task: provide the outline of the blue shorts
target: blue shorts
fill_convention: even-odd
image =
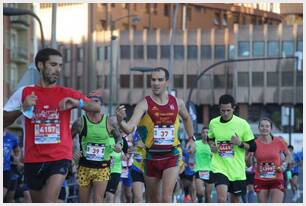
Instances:
[[[121,177],[122,184],[127,187],[131,187],[132,185],[132,179],[131,174],[132,173],[128,172],[128,177],[127,178],[123,178]]]

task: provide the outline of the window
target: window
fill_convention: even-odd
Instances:
[[[82,76],[77,76],[76,86],[77,90],[81,89],[82,87],[81,83],[82,85]]]
[[[83,48],[79,47],[77,49],[77,60],[78,62],[82,62],[84,57],[84,55]]]
[[[215,58],[218,59],[224,59],[225,57],[225,46],[223,45],[215,45]]]
[[[102,77],[102,75],[97,75],[97,83],[96,87],[98,88],[102,88],[103,84]]]
[[[107,27],[107,21],[105,20],[100,20],[100,22],[102,29],[106,29]]]
[[[104,86],[104,88],[109,88],[109,87],[108,83],[109,85],[108,80],[108,75],[103,76],[105,77]]]
[[[298,86],[302,87],[303,85],[303,72],[297,72],[296,75],[296,86]]]
[[[120,55],[121,59],[130,59],[130,45],[121,45],[120,48]]]
[[[264,42],[262,41],[254,41],[253,44],[253,56],[256,57],[261,57],[265,55],[264,48],[265,50],[264,46]]]
[[[279,50],[280,52],[279,47],[279,42],[277,41],[268,41],[268,56],[271,57],[279,56]]]
[[[189,45],[187,48],[187,55],[188,59],[197,59],[197,46],[195,45]]]
[[[148,45],[147,48],[147,59],[157,59],[157,46],[155,45]]]
[[[134,88],[143,88],[144,86],[144,78],[143,74],[137,74],[133,76]]]
[[[255,25],[257,24],[257,17],[256,16],[252,16],[251,19],[252,24]]]
[[[164,15],[166,16],[170,16],[170,4],[164,4]]]
[[[278,73],[276,72],[267,72],[267,86],[270,87],[274,87],[278,86]]]
[[[197,77],[197,75],[187,75],[187,88],[191,88]]]
[[[263,87],[264,85],[264,73],[262,72],[252,72],[252,86],[257,87]]]
[[[283,53],[287,56],[292,56],[294,52],[294,42],[292,41],[283,41],[282,44],[282,53]]]
[[[221,20],[220,13],[218,12],[216,12],[215,15],[213,22],[215,25],[220,25],[221,24]]]
[[[65,48],[64,51],[64,56],[65,62],[70,62],[71,60],[71,49],[69,48]]]
[[[236,55],[236,49],[235,45],[231,45],[233,44],[229,45],[228,50],[228,58],[231,59],[235,59]]]
[[[151,88],[151,74],[148,74],[147,77],[147,88]]]
[[[105,46],[104,49],[104,58],[105,60],[109,60],[109,55],[110,51],[109,53],[110,47],[109,46]]]
[[[174,75],[173,76],[173,84],[174,88],[184,88],[184,77],[185,76],[176,74]]]
[[[233,18],[233,23],[235,24],[239,24],[239,13],[234,13]]]
[[[103,47],[97,47],[96,49],[96,53],[97,57],[96,57],[98,61],[104,60],[103,59]]]
[[[174,45],[174,59],[184,59],[184,46],[182,45]]]
[[[297,51],[303,52],[303,41],[301,40],[299,40],[297,44]]]
[[[170,58],[170,46],[168,45],[161,45],[161,59],[165,59]]]
[[[158,11],[158,5],[159,4],[155,3],[153,5],[153,14],[157,15]]]
[[[284,86],[293,86],[293,72],[289,72],[285,71],[287,72],[282,72],[282,81],[281,85]]]
[[[187,9],[187,19],[188,21],[192,21],[192,9],[193,8],[189,7]]]
[[[148,14],[150,13],[150,5],[151,4],[147,3],[145,5],[145,13]]]
[[[225,88],[225,75],[223,74],[221,75],[214,75],[214,88]]]
[[[144,57],[144,50],[143,45],[134,45],[134,59],[143,59]]]
[[[241,87],[248,87],[249,85],[249,76],[248,72],[238,72],[238,86]]]
[[[209,45],[201,45],[201,59],[211,59],[211,46]]]
[[[123,75],[120,75],[120,87],[123,88],[129,88],[130,86],[130,82],[129,75],[127,74]]]
[[[241,41],[239,42],[238,43],[238,53],[239,57],[248,57],[250,54],[250,46],[249,42],[245,41]]]

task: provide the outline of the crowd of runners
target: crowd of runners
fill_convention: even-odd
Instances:
[[[97,90],[85,95],[75,90],[57,85],[63,62],[62,54],[55,49],[47,48],[39,51],[35,58],[35,64],[40,73],[40,80],[37,84],[21,87],[12,95],[4,106],[3,173],[3,192],[4,202],[14,202],[19,195],[23,202],[65,202],[67,197],[67,180],[76,173],[78,188],[78,201],[82,203],[89,202],[123,202],[130,203],[153,202],[169,203],[174,202],[212,202],[212,190],[216,189],[216,202],[279,202],[283,202],[288,183],[294,193],[293,201],[297,200],[301,194],[297,186],[297,178],[300,172],[303,158],[302,153],[294,153],[292,145],[287,145],[283,138],[271,134],[273,123],[269,118],[262,118],[259,122],[258,127],[260,134],[255,137],[247,121],[234,114],[236,107],[235,99],[229,94],[222,95],[219,99],[219,107],[220,115],[210,120],[209,126],[202,126],[200,135],[195,135],[190,117],[183,100],[168,94],[169,71],[161,66],[152,70],[151,81],[152,92],[136,105],[131,116],[127,116],[126,109],[123,105],[117,107],[115,116],[109,116],[102,113],[103,100],[101,92]],[[20,148],[17,135],[9,131],[9,126],[21,115],[24,125],[24,147]],[[77,108],[84,110],[83,114],[70,126],[70,111]],[[180,124],[184,125],[184,135],[180,129]]]

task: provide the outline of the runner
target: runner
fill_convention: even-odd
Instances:
[[[254,188],[257,194],[259,204],[260,203],[268,203],[271,196],[271,203],[282,203],[283,199],[284,186],[283,171],[285,171],[288,163],[288,157],[289,153],[285,143],[281,138],[272,136],[271,134],[272,126],[272,121],[267,118],[260,119],[259,126],[260,136],[256,140],[256,150],[254,154],[256,161],[256,170],[255,177]],[[285,153],[285,158],[284,162],[281,162],[281,153]]]
[[[121,178],[120,177],[122,172],[121,157],[122,153],[118,153],[114,151],[111,154],[110,173],[111,173],[110,176],[109,180],[107,184],[105,196],[105,202],[110,203],[115,203],[115,195],[117,191]],[[123,146],[122,151],[125,153],[127,153],[127,144],[124,137],[123,139],[122,137],[123,142]],[[111,139],[111,144],[115,144],[115,143],[114,139]]]
[[[24,137],[25,141],[24,158],[25,179],[29,187],[33,202],[56,202],[58,198],[60,190],[65,178],[72,159],[72,141],[70,129],[70,118],[71,110],[78,107],[86,111],[100,111],[100,106],[89,99],[79,92],[72,89],[56,85],[63,64],[62,55],[59,51],[49,48],[44,48],[38,52],[35,58],[35,63],[36,67],[40,72],[40,80],[38,84],[23,87],[17,90],[9,99],[4,108],[3,118],[4,128],[12,124],[22,113],[24,117]]]
[[[208,138],[211,143],[213,153],[211,165],[213,175],[213,179],[216,187],[217,195],[217,201],[220,203],[227,201],[227,192],[231,193],[231,202],[236,203],[240,202],[240,197],[243,193],[245,189],[245,182],[246,178],[245,173],[245,151],[249,149],[254,151],[254,136],[248,123],[243,119],[233,114],[235,107],[235,99],[230,95],[226,94],[219,97],[219,106],[221,115],[211,120],[209,126]]]
[[[297,184],[299,173],[300,175],[300,170],[302,165],[303,157],[303,153],[301,152],[294,153],[294,147],[291,145],[289,145],[288,148],[290,151],[292,158],[290,164],[292,178],[290,179],[291,189],[294,195],[293,196],[292,201],[295,202],[301,197],[301,192],[298,187],[298,182]]]
[[[133,134],[133,141],[132,141],[134,149],[133,162],[132,167],[131,165],[130,171],[132,179],[132,184],[133,202],[136,203],[141,203],[144,201],[143,198],[143,194],[145,189],[144,180],[144,175],[143,177],[144,169],[143,158],[145,155],[145,146],[142,141],[138,132],[136,128]]]
[[[79,157],[79,166],[77,176],[80,187],[80,202],[85,203],[90,201],[89,192],[93,191],[93,202],[97,203],[99,202],[103,202],[103,199],[110,174],[110,156],[113,150],[119,153],[121,152],[121,135],[119,129],[113,121],[101,112],[87,112],[74,122],[72,128],[72,133],[73,137],[77,134],[79,134],[79,138],[80,152],[76,152],[73,157],[77,160]],[[101,95],[97,92],[93,92],[89,94],[89,98],[93,101],[100,104],[102,107],[103,103]],[[111,141],[115,137],[115,147]]]
[[[193,151],[194,146],[192,122],[190,118],[187,110],[183,101],[168,94],[167,89],[169,74],[166,68],[158,67],[153,70],[151,81],[152,92],[151,96],[147,96],[139,103],[135,107],[132,117],[128,122],[124,121],[126,115],[124,105],[119,106],[116,111],[118,122],[122,130],[127,133],[133,132],[135,127],[138,125],[138,131],[146,147],[146,156],[144,161],[145,177],[146,190],[148,195],[148,202],[171,202],[174,187],[178,174],[179,152],[177,148],[180,143],[178,138],[179,134],[179,115],[182,117],[184,125],[188,135],[189,139],[188,143]]]
[[[13,160],[14,158],[16,162],[19,162],[20,156],[20,149],[19,145],[18,136],[15,134],[11,132],[6,129],[4,129],[3,140],[3,202],[8,202],[7,200],[5,201],[8,190],[12,190],[13,186],[15,191],[17,185],[13,185],[13,183],[11,180],[13,176],[13,173],[11,165],[11,154],[13,154]]]
[[[205,201],[204,202],[209,203],[211,203],[211,198],[212,186],[213,180],[212,182],[211,163],[211,157],[212,155],[210,147],[208,143],[208,127],[204,125],[201,131],[201,135],[202,139],[196,141],[195,144],[195,170],[196,184],[196,188],[197,198],[199,203],[203,203],[203,195],[205,197]]]

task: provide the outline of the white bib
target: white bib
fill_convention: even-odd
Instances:
[[[34,139],[34,143],[37,144],[55,144],[60,143],[60,124],[59,120],[51,120],[53,121],[48,120],[46,121],[36,120],[34,123],[34,135],[35,135]]]
[[[173,145],[174,139],[174,128],[172,124],[170,127],[164,126],[155,126],[154,129],[154,144],[157,145]]]
[[[88,145],[87,143],[86,158],[87,160],[98,161],[102,161],[104,157],[105,147],[105,145],[101,144],[97,144],[89,143]]]

